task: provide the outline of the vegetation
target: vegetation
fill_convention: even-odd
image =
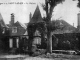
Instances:
[[[8,45],[9,47],[8,43],[9,45],[8,41],[9,31],[6,27],[2,27],[1,23],[0,26],[0,50],[4,50],[9,48]]]
[[[78,6],[80,9],[80,0],[78,0]]]

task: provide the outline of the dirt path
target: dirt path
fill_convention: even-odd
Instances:
[[[29,57],[31,58],[27,58],[23,60],[80,60],[80,59],[71,59],[59,58],[41,58],[33,57]]]
[[[46,57],[45,59],[43,55],[34,57],[32,57],[28,55],[4,55],[0,56],[0,60],[80,60],[80,56],[74,55],[69,55],[59,54],[61,55],[57,54],[55,54],[51,57]]]

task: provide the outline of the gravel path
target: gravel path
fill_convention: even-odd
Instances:
[[[74,55],[69,55],[59,54],[55,54],[51,57],[48,57],[44,58],[45,55],[35,56],[37,57],[32,57],[28,55],[2,55],[0,56],[0,60],[80,60],[80,56]]]

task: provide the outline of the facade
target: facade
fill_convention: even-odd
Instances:
[[[15,19],[15,17],[13,13],[11,15],[11,20],[9,25],[8,23],[9,30],[10,32],[9,45],[10,48],[19,48],[20,46],[19,47],[20,43],[20,40],[23,38],[26,31],[26,26],[17,21],[16,23],[14,19]],[[26,37],[26,36],[25,35],[25,37]]]

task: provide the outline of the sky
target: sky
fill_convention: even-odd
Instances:
[[[29,16],[30,12],[33,14],[37,5],[39,5],[40,10],[42,17],[45,16],[45,11],[42,9],[41,4],[46,2],[44,1],[46,0],[0,0],[0,12],[2,16],[5,23],[8,24],[11,19],[10,16],[11,18],[10,14],[13,13],[15,14],[15,22],[18,21],[22,23],[28,23],[29,21]],[[80,9],[77,7],[77,5],[78,1],[66,0],[65,1],[65,3],[64,1],[61,5],[61,3],[57,5],[54,9],[53,15],[52,16],[52,20],[61,20],[62,19],[66,21],[70,24],[73,25],[73,22],[75,27],[77,26],[77,14],[78,14]],[[21,3],[22,3],[24,4],[19,4]],[[18,4],[16,4],[17,2]],[[10,4],[11,3],[13,4]]]

